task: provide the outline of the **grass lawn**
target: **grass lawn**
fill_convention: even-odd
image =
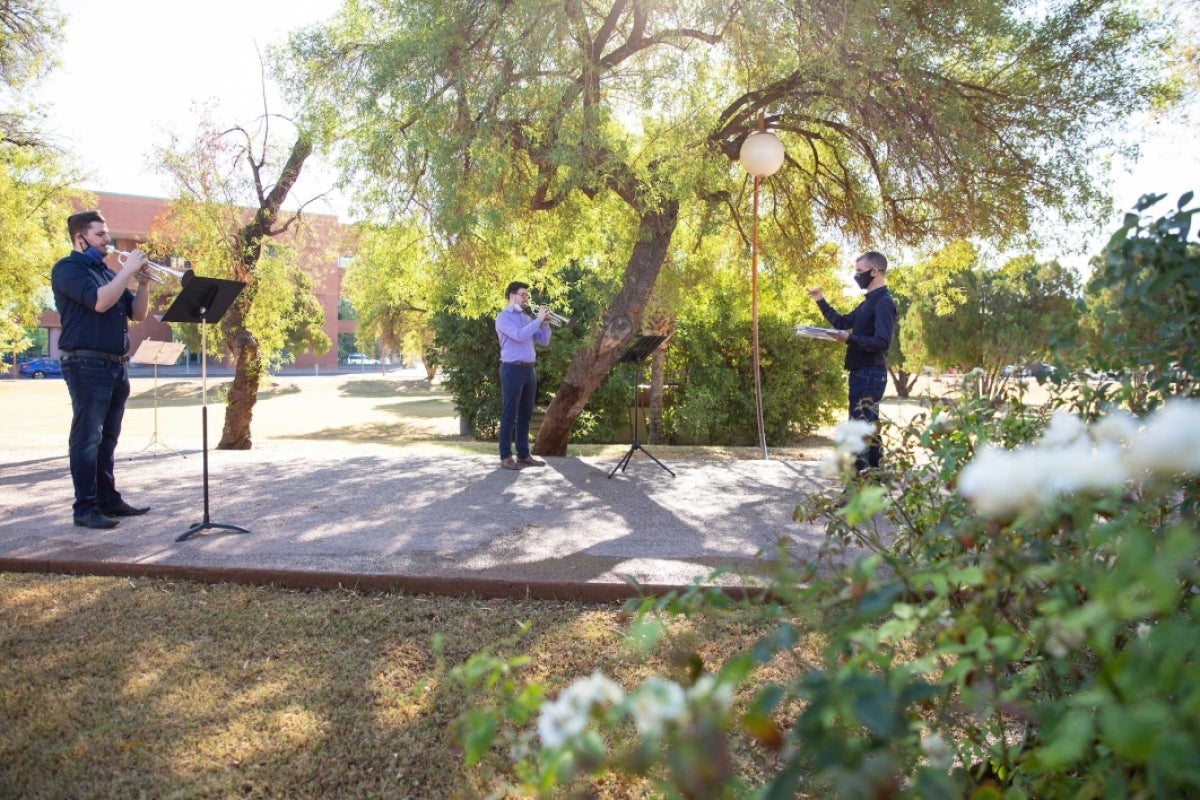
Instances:
[[[141,797],[444,798],[484,796],[496,783],[488,771],[502,766],[506,754],[498,751],[472,772],[463,768],[450,731],[465,707],[463,692],[444,672],[489,644],[533,659],[521,674],[560,687],[599,668],[631,687],[652,670],[680,677],[670,650],[648,659],[628,646],[619,608],[543,602],[486,601],[343,592],[297,592],[266,588],[107,578],[0,574],[0,797],[41,798]],[[736,616],[719,621],[699,620],[673,627],[677,651],[694,649],[712,665],[749,643],[760,631],[753,620]],[[595,781],[596,798],[648,797],[649,787],[621,777]],[[734,755],[752,775],[766,768],[765,753],[745,750]],[[433,645],[435,633],[445,641],[440,657]],[[519,621],[530,625],[518,636]]]

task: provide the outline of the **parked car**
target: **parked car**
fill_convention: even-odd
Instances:
[[[37,358],[18,365],[18,376],[36,379],[43,379],[47,377],[62,377],[61,362],[56,358]]]
[[[352,365],[376,365],[380,364],[380,361],[365,354],[359,353],[351,353],[347,358],[347,364]]]

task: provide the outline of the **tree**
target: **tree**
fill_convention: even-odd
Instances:
[[[24,92],[48,73],[56,64],[54,56],[58,36],[64,21],[52,4],[38,0],[0,0],[0,143],[41,150],[49,149],[42,133],[40,115],[34,107],[25,105]]]
[[[976,258],[951,275],[950,291],[962,300],[951,314],[938,314],[936,302],[914,301],[905,319],[918,330],[922,345],[932,365],[979,371],[979,390],[985,396],[994,396],[1007,382],[1006,366],[1040,362],[1049,359],[1052,344],[1061,329],[1075,326],[1079,318],[1077,303],[1080,293],[1076,273],[1054,261],[1039,264],[1032,256],[1021,256],[1010,260],[998,268],[989,268]]]
[[[49,300],[49,267],[57,257],[65,254],[66,218],[72,211],[71,198],[83,201],[89,197],[86,193],[69,189],[69,183],[75,176],[55,154],[36,148],[18,146],[10,142],[0,142],[0,222],[5,233],[0,239],[0,353],[13,352],[24,338],[24,330],[38,324],[37,319]]]
[[[228,397],[224,427],[217,449],[248,449],[252,446],[251,423],[263,370],[290,358],[284,350],[307,348],[322,352],[331,345],[322,330],[323,312],[314,295],[311,280],[296,266],[294,254],[278,238],[291,231],[299,247],[314,246],[303,239],[302,210],[286,214],[282,207],[313,147],[308,136],[298,132],[272,183],[267,173],[278,164],[279,151],[274,150],[266,126],[257,135],[239,126],[220,131],[206,124],[192,149],[162,152],[164,168],[175,178],[179,192],[167,219],[152,232],[153,245],[188,254],[196,273],[240,281],[247,285],[218,326],[219,336],[209,339],[213,354],[233,353],[236,369]],[[241,204],[250,197],[257,203],[252,208]]]
[[[55,250],[66,242],[65,219],[72,212],[71,201],[86,202],[90,195],[70,188],[79,178],[72,166],[49,144],[41,130],[42,120],[34,107],[25,106],[27,93],[53,66],[54,40],[63,20],[51,5],[35,0],[0,0],[0,227],[5,233],[0,239],[0,353],[14,353],[29,346],[24,331],[37,324],[37,318],[49,299],[49,266],[55,258]]]
[[[759,114],[786,140],[789,162],[766,185],[767,226],[807,248],[828,228],[861,242],[884,237],[907,243],[968,234],[1007,241],[1027,230],[1038,208],[1094,208],[1099,197],[1084,166],[1112,143],[1103,122],[1146,104],[1159,81],[1152,59],[1159,33],[1117,0],[1066,0],[1039,6],[1037,14],[993,0],[900,4],[879,0],[818,3],[614,0],[610,4],[452,1],[433,4],[400,1],[384,4],[348,4],[336,21],[292,37],[290,86],[324,142],[337,149],[346,174],[362,187],[366,207],[419,207],[441,236],[477,239],[537,225],[562,229],[590,203],[612,209],[605,223],[623,232],[603,258],[624,263],[619,284],[588,346],[581,348],[556,393],[533,450],[542,454],[564,454],[573,422],[635,334],[682,214],[711,203],[736,219],[747,209],[745,175],[731,163]],[[542,250],[526,254],[526,265],[544,265]],[[480,269],[476,280],[491,278],[493,269]]]
[[[431,238],[416,225],[363,225],[354,260],[346,270],[344,290],[357,316],[356,338],[360,348],[368,342],[379,341],[385,354],[423,353],[434,341],[429,318],[432,302],[438,291],[433,257],[430,252]],[[424,358],[429,379],[433,377],[431,362]]]
[[[908,397],[917,377],[926,366],[944,365],[944,360],[939,354],[930,351],[923,334],[923,318],[942,318],[954,313],[966,300],[963,288],[956,284],[956,276],[977,262],[978,254],[973,245],[961,240],[941,248],[929,257],[913,265],[890,269],[887,275],[889,290],[896,300],[898,312],[897,332],[888,354],[888,368],[898,396]]]
[[[1193,205],[1194,193],[1186,192],[1174,207],[1156,217],[1145,213],[1165,199],[1165,195],[1144,195],[1107,245],[1085,295],[1084,336],[1087,356],[1092,366],[1127,377],[1123,390],[1125,403],[1140,414],[1171,396],[1195,396],[1200,390],[1200,244],[1193,230],[1193,219],[1200,207]]]

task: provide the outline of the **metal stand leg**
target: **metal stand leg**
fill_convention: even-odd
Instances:
[[[177,455],[187,457],[158,438],[158,402],[157,391],[158,383],[157,362],[154,365],[154,384],[153,389],[154,407],[154,424],[153,433],[150,441],[140,452],[145,452],[150,449],[153,445],[157,444],[161,447]]]
[[[635,451],[641,451],[674,478],[676,474],[644,448],[640,444],[638,438],[638,384],[637,380],[639,376],[635,370],[634,381],[632,411],[633,419],[632,423],[633,437],[631,446],[623,457],[608,475],[609,480],[619,470],[624,472],[630,461]]]

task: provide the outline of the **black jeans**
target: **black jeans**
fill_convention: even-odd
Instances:
[[[537,391],[536,373],[534,367],[502,362],[500,366],[500,378],[502,398],[502,411],[499,429],[499,455],[502,460],[512,456],[512,444],[515,428],[516,452],[517,458],[526,458],[530,455],[529,448],[529,432]]]
[[[114,455],[121,429],[125,405],[130,393],[130,386],[126,365],[98,358],[69,356],[64,355],[61,360],[63,375],[72,401],[73,415],[69,438],[69,461],[75,496],[73,508],[76,517],[94,508],[109,508],[120,504],[122,499],[115,486]]]
[[[868,448],[865,452],[857,454],[855,464],[856,470],[861,473],[866,469],[879,467],[881,458],[881,449],[878,431],[879,404],[885,392],[887,380],[887,369],[883,367],[853,369],[849,373],[849,406],[851,419],[868,421],[875,426],[877,432],[868,438]]]

